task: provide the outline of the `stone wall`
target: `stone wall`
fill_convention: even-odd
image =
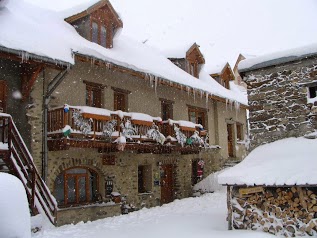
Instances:
[[[306,236],[317,236],[317,207],[316,202],[317,192],[315,188],[295,187],[272,188],[264,187],[261,192],[261,187],[254,188],[253,193],[245,194],[239,189],[246,189],[244,188],[234,187],[232,191],[232,197],[230,201],[232,208],[232,216],[228,219],[231,219],[233,228],[238,229],[244,229],[264,231],[276,235],[289,237]]]
[[[72,223],[75,224],[82,221],[85,222],[103,218],[108,217],[119,215],[121,214],[121,208],[120,204],[95,204],[93,205],[89,205],[85,207],[78,207],[61,209],[57,211],[57,226],[61,226],[63,225]]]
[[[312,114],[312,104],[307,104],[307,88],[306,84],[316,80],[317,64],[316,58],[310,58],[297,62],[293,62],[278,66],[255,70],[245,73],[244,80],[248,85],[248,94],[250,109],[250,124],[251,148],[254,148],[262,144],[271,142],[288,137],[294,137],[302,136],[316,128],[316,122]]]
[[[155,186],[154,181],[160,175],[160,165],[165,164],[174,164],[174,198],[180,199],[191,196],[192,192],[191,176],[192,174],[192,160],[203,159],[205,163],[204,170],[204,178],[212,172],[219,170],[219,163],[220,157],[218,148],[211,151],[205,151],[198,154],[185,155],[177,154],[139,154],[131,152],[124,152],[112,153],[115,157],[115,165],[103,165],[102,160],[103,153],[99,153],[97,149],[88,149],[72,148],[65,151],[53,151],[49,152],[49,174],[47,182],[50,189],[54,193],[54,183],[57,176],[62,172],[67,169],[75,167],[86,167],[92,169],[98,174],[99,180],[99,191],[102,196],[104,201],[108,200],[105,194],[105,188],[104,184],[106,180],[110,178],[113,182],[113,191],[118,192],[126,198],[127,202],[132,204],[138,208],[144,207],[151,207],[161,205],[161,188],[159,184]],[[149,165],[151,169],[152,179],[151,184],[152,184],[150,193],[138,194],[138,165]]]

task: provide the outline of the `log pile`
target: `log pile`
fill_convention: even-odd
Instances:
[[[232,224],[235,229],[243,229],[262,230],[277,235],[283,235],[287,237],[304,236],[317,236],[317,190],[314,188],[307,188],[295,187],[280,188],[263,188],[261,193],[253,189],[253,193],[249,194],[241,194],[241,187],[239,192],[239,188],[235,187],[232,192],[232,197],[231,201],[232,207]]]

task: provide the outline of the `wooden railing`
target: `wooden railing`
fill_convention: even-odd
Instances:
[[[111,120],[116,120],[116,131],[118,136],[122,133],[122,129],[120,125],[128,120],[130,121],[133,126],[136,130],[136,135],[133,136],[134,139],[144,141],[142,140],[151,141],[151,139],[146,138],[148,130],[152,128],[153,124],[157,126],[159,130],[165,137],[169,136],[176,137],[174,129],[174,124],[176,124],[185,135],[187,137],[192,136],[195,131],[198,131],[200,136],[205,136],[207,131],[201,131],[199,127],[194,128],[188,127],[183,127],[178,125],[177,123],[171,124],[167,121],[162,122],[156,121],[151,122],[147,121],[137,120],[133,120],[128,116],[124,116],[121,118],[116,114],[110,114],[110,116],[105,116],[94,114],[82,113],[83,117],[88,120],[90,120],[90,123],[92,131],[87,135],[85,136],[80,133],[74,134],[69,137],[82,137],[94,139],[101,139],[104,125]],[[80,128],[76,126],[74,121],[73,114],[74,110],[78,110],[77,107],[70,107],[68,112],[65,112],[63,107],[53,109],[48,111],[48,132],[51,137],[57,136],[57,137],[62,135],[61,131],[67,124],[71,127],[73,131],[77,131],[80,132]],[[114,138],[117,136],[113,136]]]
[[[23,184],[25,188],[29,203],[31,211],[34,213],[43,211],[51,222],[55,224],[56,220],[57,206],[55,199],[51,194],[48,188],[40,176],[33,161],[33,159],[13,121],[10,115],[4,114],[0,114],[0,142],[8,145],[8,151],[7,156],[3,159],[6,164],[11,171],[19,177]]]

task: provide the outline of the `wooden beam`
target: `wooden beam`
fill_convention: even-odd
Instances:
[[[21,56],[10,53],[4,52],[0,52],[0,58],[6,59],[9,60],[18,62],[20,64],[24,63],[22,64],[38,65],[39,63],[44,64],[48,67],[54,69],[59,70],[62,68],[66,68],[66,66],[63,66],[58,64],[54,64],[47,62],[44,60],[25,59],[22,62],[22,58]]]
[[[22,88],[23,96],[22,100],[25,101],[29,96],[32,88],[39,74],[43,69],[44,67],[43,65],[39,65],[31,75],[31,78],[27,81],[29,82],[24,82],[23,89]]]

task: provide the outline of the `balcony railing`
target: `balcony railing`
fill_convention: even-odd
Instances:
[[[149,130],[153,129],[164,135],[165,139],[164,143],[160,143],[163,145],[167,145],[180,146],[177,140],[177,133],[175,130],[175,125],[186,138],[191,138],[194,134],[206,142],[207,131],[203,129],[201,125],[196,124],[186,121],[177,121],[171,120],[163,121],[158,117],[153,117],[146,114],[138,113],[133,113],[118,111],[112,111],[104,109],[82,106],[68,106],[64,107],[60,107],[49,110],[48,115],[48,136],[50,140],[66,138],[71,140],[86,141],[97,143],[111,143],[115,142],[117,138],[122,136],[128,137],[126,143],[135,143],[158,144],[157,140],[149,136]],[[198,147],[203,145],[185,143],[185,146]],[[129,129],[131,133],[127,136],[126,133]],[[67,128],[71,128],[69,132],[67,134]],[[112,129],[107,131],[108,128]]]

